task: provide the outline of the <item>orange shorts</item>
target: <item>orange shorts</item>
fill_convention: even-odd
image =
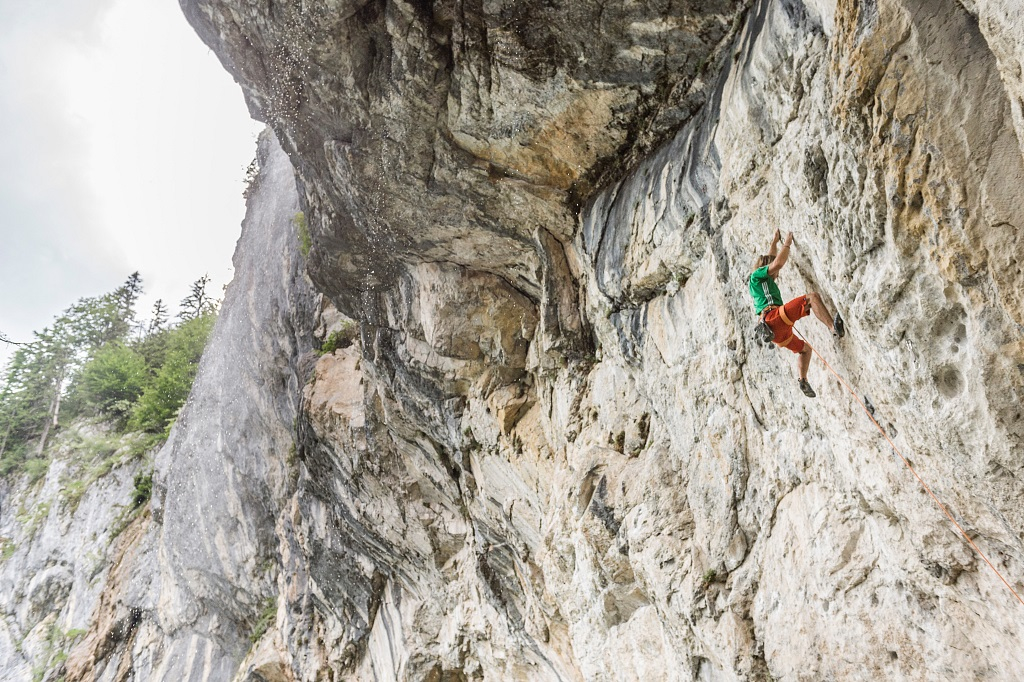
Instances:
[[[810,311],[810,303],[809,298],[805,295],[790,301],[780,308],[771,309],[764,317],[766,323],[774,333],[773,343],[797,353],[802,352],[805,346],[805,342],[793,335],[792,323],[808,315]],[[783,318],[783,310],[785,314]]]

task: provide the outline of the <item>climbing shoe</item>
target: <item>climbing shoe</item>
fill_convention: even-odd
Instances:
[[[834,318],[833,323],[833,336],[837,338],[841,338],[845,336],[845,325],[843,319],[838,311]]]
[[[816,398],[816,393],[810,385],[805,379],[799,379],[799,388],[807,397],[812,398]]]

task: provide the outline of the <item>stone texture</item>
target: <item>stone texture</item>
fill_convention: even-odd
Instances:
[[[317,300],[300,270],[295,218],[298,207],[291,167],[272,135],[267,134],[260,141],[261,172],[248,209],[234,263],[237,275],[230,285],[191,394],[170,439],[157,458],[153,510],[158,536],[160,601],[154,613],[161,646],[136,644],[137,651],[152,653],[150,679],[230,679],[252,644],[249,640],[267,601],[275,602],[280,568],[275,527],[294,485],[295,429],[299,396],[305,375],[304,354],[310,352]]]
[[[702,98],[663,145],[623,147],[643,115],[610,92],[579,91],[590,119],[565,103],[558,78],[585,79],[571,67],[544,73],[494,57],[486,89],[465,37],[481,27],[464,14],[451,27],[452,60],[430,81],[402,61],[410,46],[392,44],[392,82],[377,86],[395,120],[407,120],[425,100],[392,97],[396,81],[447,88],[449,99],[398,138],[415,151],[423,131],[437,131],[472,154],[470,159],[437,154],[428,173],[397,181],[414,162],[384,150],[332,167],[297,143],[289,147],[313,213],[330,192],[342,187],[348,202],[330,202],[322,235],[341,240],[374,228],[400,257],[392,280],[371,280],[324,239],[315,243],[309,272],[343,310],[363,322],[362,346],[321,362],[305,408],[313,430],[303,458],[311,478],[336,482],[317,493],[325,519],[307,537],[326,534],[349,588],[332,599],[349,603],[321,640],[342,675],[406,679],[453,674],[488,678],[766,679],[1012,677],[1016,604],[952,531],[840,386],[815,367],[818,402],[794,396],[788,356],[749,344],[750,313],[743,280],[776,225],[797,232],[797,248],[782,285],[793,294],[816,289],[846,314],[851,336],[837,347],[811,322],[800,327],[870,402],[890,432],[1008,575],[1020,567],[1017,465],[1012,464],[1019,440],[1019,232],[1012,216],[1021,176],[1012,100],[1015,23],[1001,10],[942,3],[882,2],[872,5],[763,1],[751,6],[704,84],[690,81]],[[509,146],[494,123],[511,111],[544,109],[559,151]],[[323,82],[316,81],[304,115],[328,123]],[[311,128],[256,106],[290,140]],[[492,236],[503,220],[515,231],[540,224],[531,243]],[[362,138],[392,138],[394,127],[370,118]],[[214,17],[221,55],[235,55],[228,29]],[[388,26],[409,26],[403,5],[387,5]],[[268,26],[235,19],[265,41],[280,39]],[[489,49],[499,55],[501,30],[484,20]],[[243,87],[260,88],[258,75],[234,64]],[[360,199],[371,167],[378,196]],[[454,200],[464,208],[457,221],[438,204]],[[363,412],[350,397],[360,386],[366,394]],[[574,140],[564,130],[605,129]],[[986,619],[967,615],[984,599]],[[578,223],[563,212],[580,202]],[[423,19],[408,35],[428,32]]]
[[[399,278],[404,262],[443,261],[499,274],[518,287],[538,292],[533,272],[539,263],[532,237],[538,226],[566,240],[574,227],[570,204],[660,142],[704,100],[707,88],[701,77],[727,40],[742,3],[737,0],[691,3],[628,4],[464,1],[412,2],[382,0],[276,4],[271,8],[204,0],[185,0],[185,14],[239,82],[255,115],[271,123],[295,162],[315,244],[308,271],[321,289],[349,310],[357,308],[360,292],[386,289]]]
[[[131,499],[133,467],[118,469],[91,486],[74,512],[57,505],[62,459],[56,459],[41,490],[5,492],[24,508],[44,509],[33,532],[12,527],[11,501],[0,501],[3,534],[13,538],[18,547],[0,573],[8,585],[0,647],[19,652],[0,668],[3,679],[32,679],[33,671],[44,670],[52,680],[120,682],[131,680],[230,680],[253,645],[250,639],[268,602],[276,603],[281,578],[277,521],[288,507],[295,482],[296,422],[301,391],[312,365],[310,358],[319,301],[302,272],[295,221],[298,205],[293,169],[271,132],[258,145],[262,169],[251,196],[235,260],[236,276],[228,290],[191,394],[163,448],[155,455],[154,496],[148,509],[112,543],[109,531],[124,499]],[[55,626],[66,663],[50,643]],[[272,661],[258,661],[268,676],[279,667]],[[62,634],[71,628],[83,631],[72,641]]]
[[[145,468],[145,462],[137,459],[118,466],[87,488],[78,500],[68,494],[71,484],[86,477],[89,463],[80,449],[83,439],[98,439],[106,435],[92,427],[76,423],[59,435],[53,449],[54,459],[44,478],[33,485],[26,480],[5,482],[0,491],[0,535],[9,549],[0,563],[0,680],[56,679],[63,659],[79,645],[86,631],[104,625],[94,625],[98,605],[104,600],[120,557],[128,546],[134,552],[144,552],[130,528],[115,538],[115,532],[128,508],[134,491],[133,477]],[[118,581],[120,595],[130,591],[129,581]],[[144,588],[133,595],[141,604],[148,596]]]
[[[123,591],[117,567],[109,569],[92,632],[140,610],[129,668],[138,679],[258,680],[1016,680],[1023,609],[938,510],[842,385],[815,359],[813,402],[796,391],[794,355],[754,344],[746,276],[776,227],[796,233],[795,248],[779,284],[788,296],[815,290],[847,319],[848,338],[838,343],[812,318],[796,327],[871,407],[880,424],[1018,592],[1024,592],[1021,448],[1024,383],[1020,207],[1024,175],[1020,105],[1021,19],[1014,2],[769,0],[689,6],[377,1],[246,4],[223,0],[184,0],[184,12],[238,80],[253,110],[273,127],[291,162],[267,139],[265,171],[236,256],[237,274],[191,401],[159,462],[152,524],[136,530],[142,589]],[[26,613],[66,590],[68,569],[24,581]],[[353,343],[321,356],[309,351],[348,317],[360,325]],[[309,257],[300,256],[289,217],[302,206],[314,237]],[[105,671],[129,659],[108,654]],[[267,628],[249,642],[261,614]]]

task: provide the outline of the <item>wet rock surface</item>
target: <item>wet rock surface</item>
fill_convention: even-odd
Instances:
[[[492,3],[317,2],[294,5],[185,0],[185,13],[240,83],[253,111],[271,125],[288,157],[267,138],[264,173],[236,258],[237,274],[191,401],[158,463],[153,519],[130,543],[149,591],[121,589],[113,567],[100,603],[121,603],[97,623],[136,623],[129,671],[137,679],[256,680],[524,680],[1017,679],[1023,608],[934,505],[843,385],[816,359],[809,375],[819,398],[808,400],[796,389],[795,355],[755,344],[746,278],[776,227],[797,237],[779,284],[787,297],[815,291],[847,320],[847,338],[837,341],[811,316],[796,328],[849,384],[959,522],[1020,594],[1024,589],[1021,451],[1024,360],[1020,217],[1023,172],[1020,103],[1021,21],[1010,2],[769,0],[689,6]],[[68,570],[39,576],[25,610],[66,589]],[[303,256],[291,217],[304,210],[313,248]],[[343,329],[344,342],[322,355],[311,350]],[[92,646],[109,671],[128,660]]]

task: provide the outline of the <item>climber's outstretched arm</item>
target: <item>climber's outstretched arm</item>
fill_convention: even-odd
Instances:
[[[788,260],[790,248],[793,240],[793,233],[789,231],[780,249],[777,254],[769,253],[774,256],[768,268],[768,274],[773,278],[777,277],[779,272]],[[775,243],[773,240],[773,252]]]
[[[778,246],[782,239],[780,230],[776,228],[774,233],[768,254],[771,259],[773,259],[777,256],[778,250]]]

